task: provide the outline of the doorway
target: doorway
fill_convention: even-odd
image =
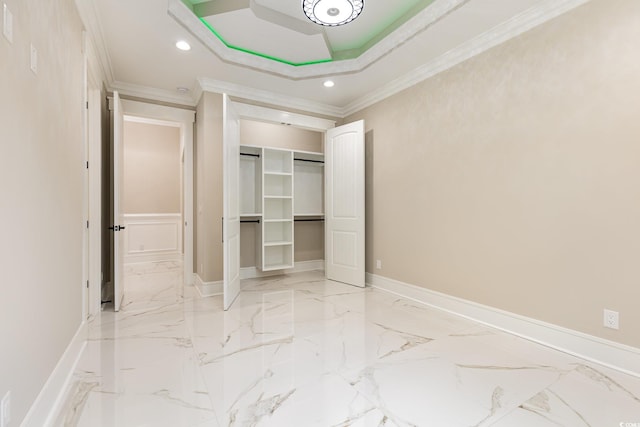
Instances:
[[[323,151],[324,133],[316,130],[309,130],[283,124],[241,119],[240,125],[240,274],[243,279],[314,270],[324,270],[324,156]],[[291,169],[293,187],[292,200],[262,199],[263,170],[262,165],[264,153],[271,154],[276,153],[289,154],[293,154]],[[282,244],[264,247],[264,237],[266,231],[274,232],[278,229],[284,231],[286,223],[266,225],[265,220],[263,202],[271,209],[271,221],[275,213],[279,217],[287,213],[292,221],[291,239],[285,239],[281,236],[271,236]],[[291,247],[288,265],[282,269],[268,268],[269,261],[264,253],[270,251],[272,256],[287,253]],[[295,201],[292,207],[288,205]],[[281,265],[283,260],[278,260]]]
[[[143,303],[151,296],[156,300],[169,302],[182,294],[183,245],[182,226],[183,221],[182,202],[182,162],[179,123],[165,122],[133,116],[125,116],[123,124],[123,163],[120,171],[123,175],[122,201],[124,250],[123,258],[124,266],[123,307]]]
[[[122,303],[129,305],[135,303],[136,295],[155,294],[156,298],[163,293],[163,289],[147,289],[146,285],[130,278],[148,273],[166,273],[171,277],[170,282],[176,285],[180,296],[185,285],[191,285],[193,276],[193,234],[192,219],[193,181],[192,177],[193,159],[193,124],[195,117],[194,111],[128,100],[121,100],[118,93],[114,91],[114,97],[109,99],[112,118],[112,182],[117,182],[112,194],[113,218],[109,225],[113,238],[109,249],[111,253],[118,248],[117,256],[112,257],[110,299],[113,303],[115,311],[119,311]],[[169,293],[176,294],[176,289],[172,288]]]
[[[225,94],[223,100],[223,253],[224,257],[223,306],[227,311],[240,292],[240,225],[241,221],[240,196],[240,119],[288,124],[304,129],[324,132],[324,154],[325,170],[324,174],[325,208],[325,275],[329,279],[361,287],[365,287],[364,184],[364,121],[359,121],[336,127],[334,122],[319,118],[234,102]],[[263,223],[278,223],[278,234],[267,234],[267,230],[263,228],[262,247],[278,246],[277,259],[273,269],[269,260],[268,270],[292,266],[293,242],[291,238],[295,202],[292,182],[293,178],[293,161],[292,152],[263,150],[264,158],[262,172]],[[277,217],[273,218],[266,212],[267,200],[269,204],[274,204],[278,208],[270,212]],[[278,183],[271,191],[264,191],[268,183]],[[286,258],[286,263],[280,265],[279,261]]]

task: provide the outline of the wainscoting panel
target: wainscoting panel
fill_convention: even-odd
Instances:
[[[168,261],[181,259],[183,246],[182,229],[182,214],[125,214],[124,219],[125,231],[125,264],[155,261]]]

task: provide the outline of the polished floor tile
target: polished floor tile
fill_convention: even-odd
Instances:
[[[174,263],[155,263],[127,267],[124,305],[118,314],[107,309],[90,324],[86,349],[78,365],[58,424],[69,426],[183,426],[187,427],[242,426],[304,427],[356,426],[360,427],[549,426],[617,426],[621,423],[640,423],[640,379],[602,367],[528,341],[382,291],[357,288],[326,280],[319,271],[243,281],[243,290],[229,311],[223,311],[221,296],[201,298],[189,287],[183,290],[181,265]]]

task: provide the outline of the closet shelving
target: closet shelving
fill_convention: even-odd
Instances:
[[[253,222],[258,223],[256,239],[260,247],[256,250],[257,266],[263,271],[281,270],[294,268],[294,221],[322,221],[324,216],[324,158],[323,154],[264,147],[241,146],[240,178],[241,194],[241,214],[243,222]]]
[[[262,257],[262,270],[266,271],[293,268],[294,259],[293,222],[293,158],[292,151],[264,148],[262,154],[262,161],[263,174],[262,178],[263,190]]]

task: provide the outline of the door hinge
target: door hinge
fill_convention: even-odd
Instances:
[[[86,283],[86,287],[89,288],[89,280],[87,280]]]
[[[88,100],[86,103],[86,109],[90,108],[89,107]]]
[[[88,230],[89,226],[89,221],[86,221],[86,227]]]
[[[86,169],[89,169],[89,163],[87,160],[86,165]]]

